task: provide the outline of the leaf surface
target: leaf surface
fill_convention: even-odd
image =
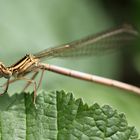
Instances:
[[[129,126],[124,115],[125,114],[118,114],[118,112],[107,105],[101,107],[96,103],[89,107],[88,105],[83,103],[82,99],[77,99],[77,100],[73,97],[72,93],[66,93],[63,91],[49,92],[41,91],[37,97],[36,104],[36,108],[33,104],[32,99],[33,95],[27,94],[16,94],[10,97],[6,94],[0,98],[0,138],[3,140],[63,140],[121,140],[138,140],[138,134],[135,128]]]

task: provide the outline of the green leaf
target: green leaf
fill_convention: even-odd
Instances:
[[[49,92],[41,91],[37,97],[36,104],[36,108],[33,104],[33,94],[16,94],[10,97],[6,94],[0,97],[0,139],[5,140],[138,140],[138,134],[135,128],[128,126],[125,116],[122,114],[118,114],[116,110],[113,109],[107,105],[100,107],[97,103],[89,107],[86,103],[85,105],[81,99],[74,100],[72,93],[66,93],[63,91]]]

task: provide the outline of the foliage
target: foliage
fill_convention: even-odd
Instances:
[[[45,139],[54,140],[90,140],[102,140],[100,139],[109,140],[138,140],[138,134],[135,128],[128,126],[126,119],[124,114],[118,114],[116,110],[113,109],[107,105],[101,107],[96,103],[89,107],[88,105],[83,103],[82,99],[74,99],[72,93],[66,93],[63,91],[49,92],[41,91],[37,97],[36,104],[36,108],[33,104],[32,100],[33,94],[16,94],[10,97],[6,94],[0,98],[0,139],[7,140],[47,140]]]

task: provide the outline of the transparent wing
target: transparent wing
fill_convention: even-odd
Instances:
[[[124,24],[124,25],[115,29],[112,29],[95,35],[89,36],[85,38],[66,44],[58,46],[51,48],[49,48],[38,53],[34,54],[34,56],[40,59],[46,57],[48,58],[53,57],[61,57],[59,58],[65,57],[69,57],[76,56],[76,57],[80,56],[85,56],[94,55],[110,51],[119,46],[137,37],[138,35],[138,33],[132,26]]]

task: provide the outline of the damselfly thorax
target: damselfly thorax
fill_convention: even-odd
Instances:
[[[14,78],[19,77],[26,74],[27,73],[28,73],[34,70],[34,68],[35,70],[39,62],[39,59],[37,58],[33,55],[29,54],[30,55],[25,55],[24,57],[14,64],[9,67],[7,67],[10,72],[11,70],[12,76],[16,77]]]

